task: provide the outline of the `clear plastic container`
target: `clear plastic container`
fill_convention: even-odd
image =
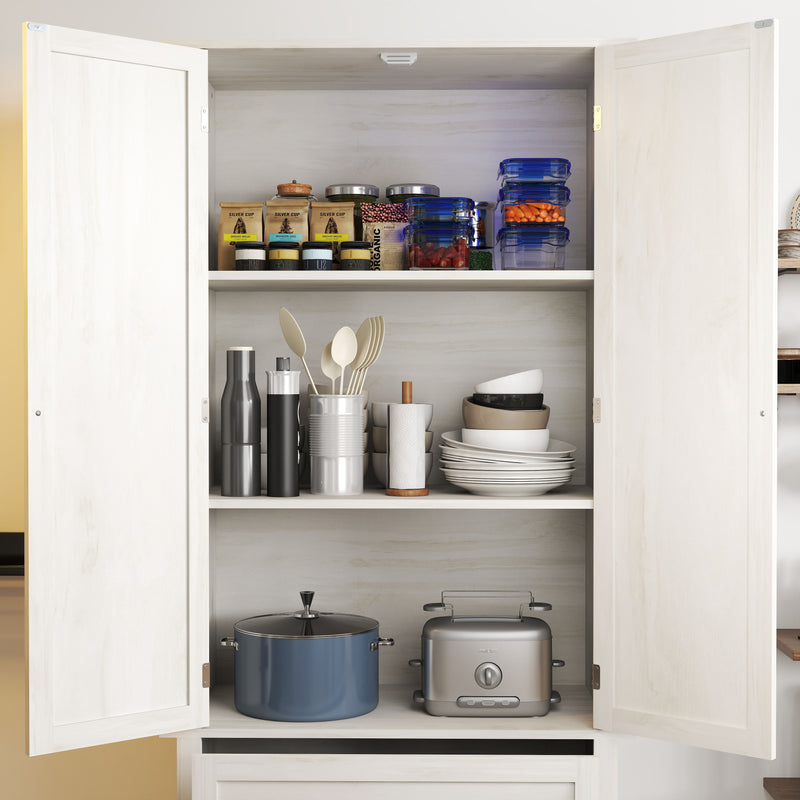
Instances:
[[[561,226],[536,226],[522,227],[518,226],[513,228],[505,227],[500,230],[498,237],[500,252],[500,270],[528,269],[565,269],[565,248],[569,238],[568,228]]]
[[[408,250],[409,269],[468,269],[469,265],[470,242],[473,234],[473,227],[471,221],[452,223],[429,223],[413,222],[406,228],[406,243]]]
[[[438,222],[445,222],[468,221],[472,219],[475,205],[472,199],[460,197],[445,197],[433,198],[418,197],[405,200],[404,205],[409,221]]]
[[[502,179],[503,185],[513,182],[562,183],[566,181],[571,173],[571,164],[567,159],[559,158],[507,158],[499,163],[498,179]]]
[[[517,184],[505,186],[500,190],[499,197],[503,224],[508,225],[519,224],[565,225],[565,211],[570,199],[570,191],[566,186],[559,184]]]

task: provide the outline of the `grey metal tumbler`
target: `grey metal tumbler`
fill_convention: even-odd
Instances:
[[[227,349],[227,378],[221,401],[222,453],[222,496],[257,496],[261,494],[260,462],[260,445],[261,423],[260,398],[255,379],[255,353],[253,347],[233,347]]]

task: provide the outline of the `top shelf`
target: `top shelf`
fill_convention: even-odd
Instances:
[[[587,290],[593,288],[594,272],[590,270],[449,271],[347,271],[313,272],[309,271],[209,272],[209,289],[216,291],[266,291],[283,290],[306,291],[412,291],[418,289],[429,291],[505,291],[522,289],[559,291],[570,290]]]

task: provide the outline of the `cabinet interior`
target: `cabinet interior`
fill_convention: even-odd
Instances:
[[[384,186],[406,180],[434,182],[444,195],[497,201],[497,162],[511,156],[558,156],[570,159],[567,270],[592,270],[592,181],[591,126],[593,47],[568,48],[421,48],[412,67],[388,67],[374,49],[209,50],[211,125],[209,215],[210,265],[215,266],[219,202],[271,199],[277,183],[295,180],[311,183],[320,200],[327,184],[351,179]],[[239,618],[298,607],[298,589],[315,588],[317,608],[376,617],[383,636],[393,636],[397,645],[381,651],[381,684],[400,686],[403,697],[419,687],[419,670],[406,664],[419,655],[421,629],[428,616],[421,608],[448,588],[521,588],[554,606],[544,617],[554,631],[554,655],[567,663],[553,674],[555,685],[586,686],[590,662],[591,512],[580,510],[526,510],[510,505],[476,510],[316,510],[305,507],[258,510],[211,510],[211,653],[214,685],[232,683],[233,654],[218,644]],[[278,308],[290,307],[304,330],[312,374],[320,379],[319,353],[340,325],[356,328],[364,317],[383,314],[387,327],[386,345],[366,381],[371,400],[399,400],[401,380],[413,380],[415,401],[434,403],[434,434],[461,428],[461,400],[479,380],[536,366],[545,369],[545,402],[551,407],[550,436],[578,445],[575,484],[591,484],[592,290],[538,291],[534,283],[523,291],[427,290],[409,273],[408,290],[352,289],[319,292],[312,286],[210,292],[211,486],[219,483],[219,403],[225,380],[225,349],[233,345],[255,346],[257,382],[264,393],[264,370],[288,352],[278,324]],[[442,485],[442,474],[435,467],[429,483]]]

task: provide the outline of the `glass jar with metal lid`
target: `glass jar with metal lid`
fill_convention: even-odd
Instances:
[[[440,197],[440,192],[439,187],[433,184],[415,183],[399,183],[390,185],[386,187],[386,199],[391,203],[400,203],[412,197]]]
[[[365,202],[369,203],[377,201],[379,194],[379,189],[376,185],[353,183],[342,183],[327,186],[325,191],[326,199],[331,202],[354,202],[354,237],[359,240],[363,238],[363,227],[361,207],[361,203]]]
[[[277,193],[271,200],[294,199],[306,199],[310,201],[318,199],[312,193],[312,186],[308,184],[298,183],[297,180],[293,180],[289,183],[279,184],[276,187]]]

